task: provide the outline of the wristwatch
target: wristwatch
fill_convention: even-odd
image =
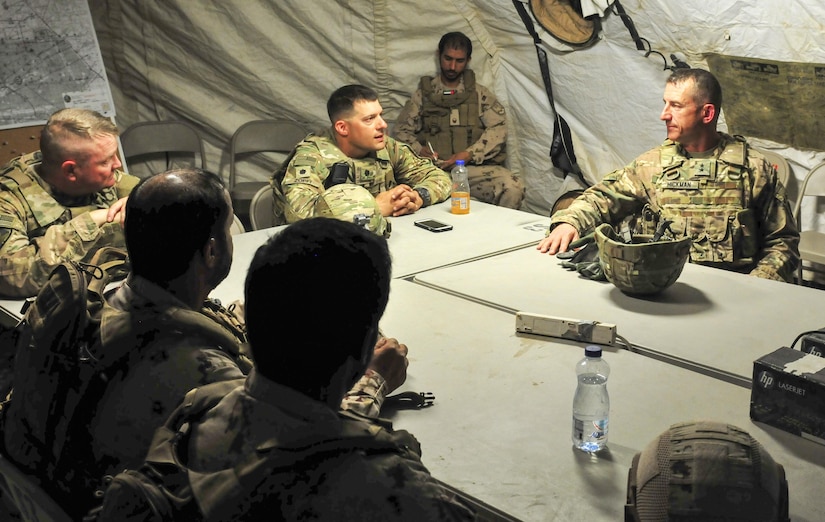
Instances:
[[[431,202],[431,197],[429,191],[424,188],[418,187],[414,189],[420,196],[423,202],[422,207],[430,206]]]

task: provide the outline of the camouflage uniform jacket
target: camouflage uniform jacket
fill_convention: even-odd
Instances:
[[[328,129],[322,135],[311,135],[297,145],[290,158],[274,175],[271,183],[276,195],[276,215],[282,210],[288,223],[316,216],[315,204],[324,190],[324,183],[335,163],[344,162],[348,164],[351,182],[364,187],[374,196],[404,183],[412,188],[423,188],[429,192],[432,204],[443,201],[450,195],[451,181],[449,175],[433,165],[430,160],[421,158],[406,145],[386,136],[384,149],[359,159],[349,158],[337,146],[332,130]]]
[[[638,232],[651,233],[659,216],[673,221],[669,228],[677,239],[688,236],[693,240],[690,256],[691,262],[750,274],[769,279],[791,282],[799,259],[798,247],[799,235],[782,183],[777,179],[776,171],[759,152],[751,148],[741,139],[720,133],[720,142],[710,155],[688,155],[678,143],[667,140],[659,147],[645,153],[628,166],[608,174],[600,183],[589,188],[567,208],[556,213],[552,218],[551,226],[562,222],[571,224],[583,235],[592,232],[598,224],[605,222],[615,225],[631,215]]]
[[[91,476],[101,478],[107,474],[113,475],[125,467],[137,469],[142,463],[154,433],[191,388],[218,381],[243,380],[251,367],[247,361],[232,354],[246,351],[228,329],[224,343],[238,343],[231,347],[219,346],[214,339],[195,336],[170,328],[164,329],[160,314],[169,315],[171,309],[183,309],[196,314],[174,296],[146,279],[131,275],[109,301],[113,307],[129,315],[136,321],[148,322],[154,314],[158,317],[155,335],[150,339],[140,336],[134,340],[133,346],[146,348],[126,364],[126,369],[112,378],[106,389],[105,396],[98,405],[89,405],[95,410],[88,427],[93,457],[86,470]],[[373,372],[356,383],[342,403],[342,408],[364,415],[377,416],[386,393],[386,382],[378,373]],[[105,318],[101,328],[106,328]]]
[[[99,228],[88,214],[91,210],[108,208],[112,203],[129,194],[139,179],[118,171],[116,185],[86,197],[74,198],[56,194],[38,174],[41,158],[39,151],[12,160],[0,169],[0,295],[11,297],[27,297],[35,295],[46,281],[52,269],[65,260],[82,260],[90,257],[96,247],[104,245],[126,247],[120,223],[107,223]]]
[[[425,114],[429,111],[437,109],[436,104],[430,99],[434,96],[440,98],[440,103],[445,105],[450,96],[439,94],[451,90],[443,85],[440,75],[433,77],[422,77],[420,85],[400,113],[394,129],[396,139],[408,144],[418,152],[429,140],[441,159],[466,149],[470,154],[472,164],[503,164],[506,156],[506,139],[507,135],[505,110],[493,93],[483,86],[475,83],[472,70],[465,70],[453,96],[458,96],[465,92],[465,78],[470,77],[478,98],[471,103],[467,101],[451,109],[448,118],[447,125],[441,124],[431,129],[425,129]],[[455,150],[452,146],[446,148],[436,144],[441,143],[441,138],[427,137],[431,133],[447,135],[446,140],[450,142],[450,129],[445,126],[461,126],[469,124],[461,121],[461,110],[467,106],[475,107],[478,114],[464,116],[471,122],[477,122],[482,126],[480,136],[464,149]],[[425,96],[424,91],[425,82],[429,83],[430,97]]]
[[[352,423],[366,434],[384,432],[403,442],[396,451],[371,452],[369,447],[327,455],[299,468],[277,469],[268,476],[275,484],[242,482],[242,514],[257,521],[260,513],[268,514],[267,518],[283,520],[402,520],[407,521],[474,520],[474,513],[435,481],[420,460],[420,445],[406,432],[395,432],[375,422],[339,415],[326,405],[296,391],[271,381],[253,370],[244,384],[231,392],[197,424],[192,427],[188,448],[188,464],[190,469],[201,472],[216,471],[233,467],[261,448],[283,449],[300,447],[308,432],[317,440],[336,440],[345,430],[344,423]],[[284,483],[288,484],[286,491],[275,485]],[[278,493],[270,493],[273,487]]]

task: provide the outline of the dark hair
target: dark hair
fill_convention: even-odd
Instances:
[[[708,103],[715,105],[717,116],[722,106],[722,89],[716,77],[711,73],[703,69],[691,68],[676,68],[667,80],[667,84],[679,85],[691,79],[694,84],[694,100],[699,106]]]
[[[331,123],[333,124],[347,113],[352,111],[356,102],[361,101],[374,101],[378,100],[378,96],[375,90],[363,85],[352,84],[341,87],[333,92],[327,102],[327,112]]]
[[[472,42],[466,35],[460,32],[451,32],[443,35],[440,40],[438,45],[439,55],[443,54],[446,49],[454,49],[466,52],[466,56],[469,60],[472,54]]]
[[[125,231],[127,248],[134,273],[157,283],[167,282],[183,274],[188,268],[195,254],[214,236],[219,236],[232,209],[226,199],[226,188],[220,177],[213,173],[199,169],[186,168],[173,170],[143,179],[130,194],[126,206]]]
[[[391,272],[391,260],[386,240],[354,224],[335,219],[318,217],[298,221],[275,235],[257,250],[249,268],[245,284],[245,316],[252,354],[258,372],[270,379],[317,399],[321,397],[331,378],[349,357],[367,362],[375,345],[363,346],[369,331],[375,329],[388,301]]]

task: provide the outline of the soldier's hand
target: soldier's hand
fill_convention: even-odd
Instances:
[[[398,388],[405,382],[407,374],[407,367],[409,363],[407,356],[408,350],[406,345],[400,343],[394,338],[390,338],[380,337],[376,343],[372,360],[368,368],[378,373],[385,379],[388,388],[387,392],[388,394]]]
[[[567,223],[560,223],[538,245],[537,248],[541,253],[547,253],[551,255],[567,251],[571,243],[579,238],[579,233],[573,226]]]
[[[125,222],[125,209],[127,197],[123,197],[110,206],[108,210],[106,218],[107,222],[113,222],[117,221],[123,226]]]

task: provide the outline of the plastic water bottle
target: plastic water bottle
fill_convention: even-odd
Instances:
[[[452,181],[451,202],[451,213],[456,214],[467,214],[470,210],[470,193],[468,177],[468,173],[463,160],[457,160],[454,167],[451,172]]]
[[[606,446],[608,436],[609,412],[609,397],[606,384],[610,371],[608,363],[602,359],[602,349],[598,346],[590,345],[585,348],[585,357],[577,364],[576,369],[578,383],[573,402],[573,419],[572,440],[575,447],[586,452],[597,452]]]

